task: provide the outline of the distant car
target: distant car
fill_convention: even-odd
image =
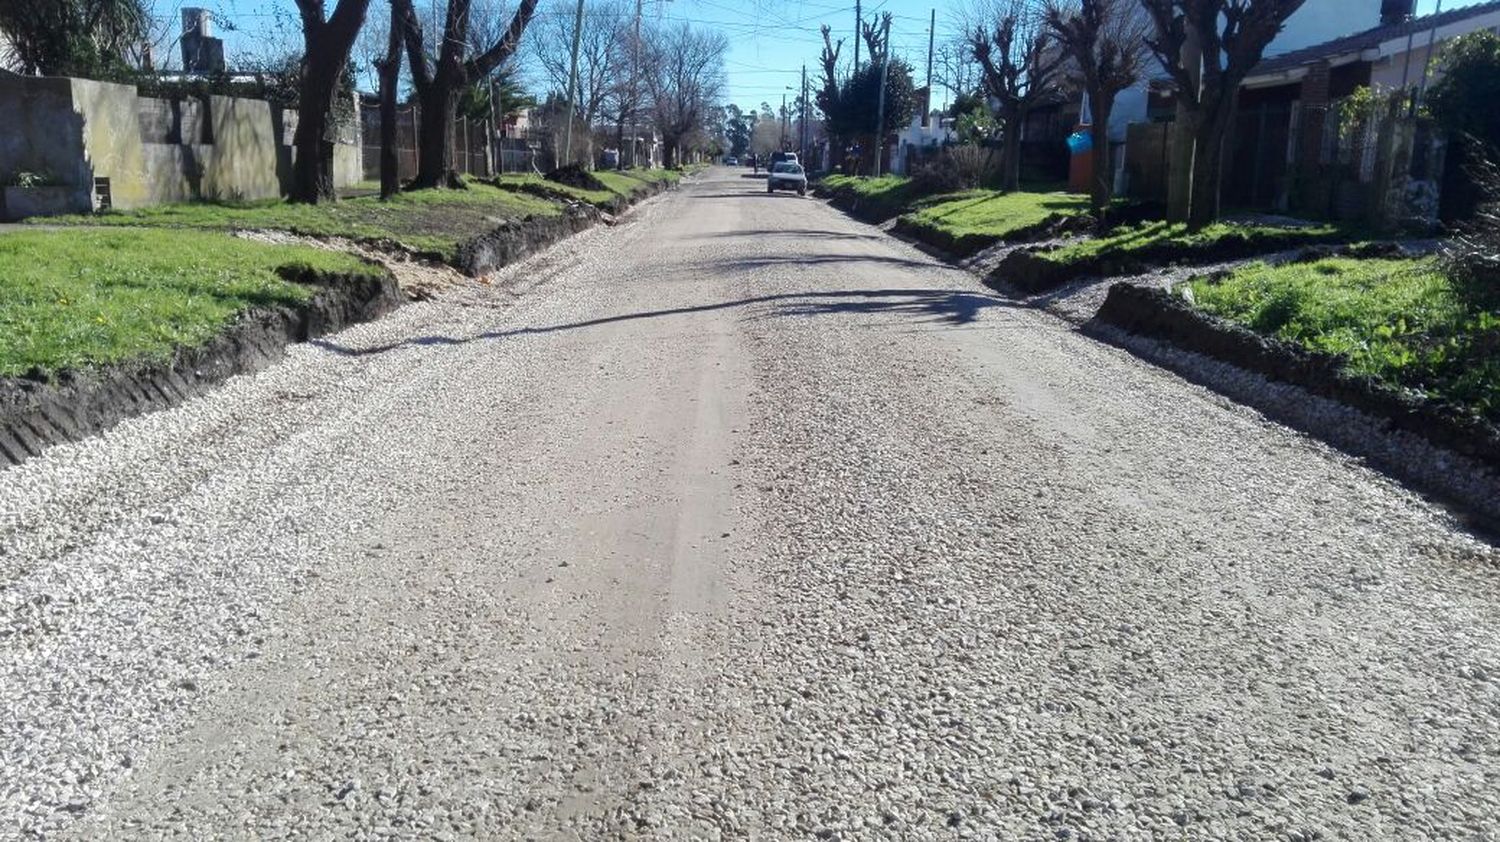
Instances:
[[[783,161],[773,165],[767,180],[767,193],[773,193],[779,190],[795,190],[799,196],[805,196],[807,187],[807,179],[802,167],[796,161]]]
[[[768,170],[773,170],[777,164],[785,162],[792,163],[800,163],[797,153],[777,151],[771,154]]]
[[[737,166],[739,162],[738,158],[733,156],[728,156],[723,160],[723,164],[727,166]]]

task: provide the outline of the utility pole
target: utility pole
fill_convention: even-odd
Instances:
[[[857,74],[859,68],[860,58],[860,45],[862,33],[862,17],[861,0],[856,0],[855,4],[856,24],[854,36],[854,45],[853,74]]]
[[[805,62],[802,66],[801,85],[801,103],[798,147],[799,145],[799,161],[806,167],[807,144],[808,140],[807,87],[806,67]]]
[[[782,93],[781,116],[781,150],[786,151],[786,140],[788,116],[786,105],[786,94]]]
[[[927,82],[927,92],[922,119],[922,124],[924,128],[930,127],[930,115],[933,96],[933,59],[935,39],[935,8],[932,8],[929,31],[929,47],[926,76]]]
[[[631,123],[631,166],[638,166],[636,147],[638,127],[635,113],[638,109],[638,85],[640,41],[640,30],[642,14],[642,0],[636,0],[636,4],[632,50],[631,87],[629,103]],[[619,152],[619,168],[624,169],[623,147]],[[623,141],[623,125],[626,116],[622,107],[621,121],[622,125],[621,134]]]
[[[880,177],[882,164],[885,108],[885,98],[889,64],[889,49],[890,17],[886,16],[881,43],[881,69],[877,115],[877,123],[875,131],[875,146],[874,177]]]
[[[576,109],[575,100],[577,85],[579,55],[584,11],[584,0],[578,0],[575,15],[575,27],[573,35],[567,101],[568,110],[565,131],[565,140],[564,163],[571,163],[571,152],[572,132]]]
[[[1436,17],[1442,13],[1442,0],[1437,0],[1434,15],[1433,27],[1430,31],[1426,54],[1424,58],[1423,69],[1417,102],[1424,101],[1428,82],[1428,70],[1432,62],[1433,52],[1438,24]]]

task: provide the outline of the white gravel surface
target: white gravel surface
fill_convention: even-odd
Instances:
[[[504,838],[1493,838],[1500,808],[1500,555],[1430,504],[1339,454],[1037,312],[986,294],[970,277],[808,199],[766,193],[720,170],[502,276],[293,351],[283,365],[0,474],[0,835]]]

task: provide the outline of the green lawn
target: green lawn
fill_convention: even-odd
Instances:
[[[306,247],[262,244],[208,231],[78,229],[0,233],[0,375],[17,375],[36,369],[47,371],[134,359],[165,359],[175,347],[201,344],[222,329],[237,313],[254,306],[297,304],[311,297],[308,288],[282,279],[276,269],[295,264],[329,272],[379,273],[384,271],[344,254]]]
[[[1274,267],[1259,262],[1245,267],[1223,280],[1199,279],[1190,284],[1195,301],[1205,311],[1308,348],[1344,356],[1350,371],[1465,406],[1494,422],[1500,422],[1500,313],[1467,308],[1434,259],[1331,259]]]
[[[905,200],[910,187],[910,179],[904,176],[886,175],[877,178],[836,174],[830,174],[822,179],[821,184],[836,191],[847,192],[863,199],[877,199],[886,201]]]
[[[929,233],[951,245],[971,244],[977,246],[1012,238],[1039,227],[1058,217],[1075,215],[1088,211],[1088,197],[1061,192],[1006,192],[984,189],[977,189],[920,200],[915,211],[902,217],[902,225],[919,233]]]
[[[359,240],[391,240],[415,250],[433,253],[452,260],[460,243],[494,228],[500,220],[559,213],[559,205],[542,197],[472,182],[467,190],[426,190],[401,193],[386,203],[371,195],[323,205],[304,205],[275,200],[252,202],[201,202],[166,205],[135,210],[36,220],[49,225],[65,224],[170,227],[228,230],[282,230],[311,237],[341,237]]]
[[[1058,264],[1086,263],[1098,259],[1121,258],[1149,261],[1169,259],[1176,254],[1204,254],[1223,250],[1227,259],[1238,253],[1250,253],[1338,239],[1344,232],[1340,228],[1330,225],[1288,227],[1215,223],[1197,232],[1188,232],[1186,225],[1160,221],[1117,229],[1107,236],[1089,238],[1062,248],[1038,253],[1036,257]]]

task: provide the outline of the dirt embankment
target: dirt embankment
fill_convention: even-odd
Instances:
[[[240,315],[227,330],[200,346],[178,349],[168,361],[139,361],[79,370],[65,370],[49,377],[0,377],[0,464],[17,464],[40,453],[48,446],[82,439],[146,412],[173,406],[205,392],[234,375],[262,369],[284,355],[286,346],[338,331],[346,326],[379,318],[399,306],[402,298],[393,275],[329,275],[302,269],[288,279],[318,288],[316,294],[303,306],[254,308]]]

